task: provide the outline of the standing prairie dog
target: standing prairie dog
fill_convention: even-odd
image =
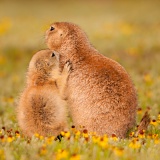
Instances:
[[[66,84],[69,73],[70,67],[67,62],[61,74],[59,71],[59,63],[55,56],[53,52],[49,50],[43,50],[36,53],[32,58],[29,65],[27,76],[27,83],[25,88],[20,98],[19,103],[17,109],[17,115],[18,123],[23,133],[28,137],[30,137],[36,133],[37,133],[43,136],[47,136],[52,135],[56,136],[63,130],[67,130],[67,113],[65,107],[66,103],[63,99],[65,98],[65,92]]]
[[[60,68],[63,68],[64,65],[69,59],[72,64],[72,68],[73,70],[70,74],[67,84],[68,98],[68,104],[70,113],[72,117],[74,123],[76,127],[84,126],[91,132],[95,132],[99,135],[107,134],[110,136],[114,134],[121,138],[127,137],[126,136],[127,131],[133,127],[135,123],[136,116],[137,98],[135,90],[131,80],[129,76],[123,67],[115,61],[108,58],[99,53],[90,43],[86,35],[81,28],[74,24],[66,22],[56,22],[51,25],[50,29],[46,31],[46,42],[48,46],[51,50],[56,51],[60,54]]]

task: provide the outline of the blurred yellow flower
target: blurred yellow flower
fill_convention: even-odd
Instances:
[[[152,137],[153,139],[157,139],[159,135],[157,134],[153,134]]]
[[[119,28],[122,33],[126,35],[130,35],[134,32],[134,28],[131,24],[124,22],[123,22],[119,24]]]
[[[128,135],[131,137],[135,136],[134,135],[134,132],[132,132]]]
[[[20,137],[20,135],[19,131],[15,131],[15,135],[16,137]]]
[[[59,160],[67,158],[69,153],[67,152],[69,151],[59,149],[57,153],[56,154],[56,160]]]
[[[160,113],[159,113],[157,118],[157,122],[160,123]]]
[[[137,48],[128,48],[127,51],[128,54],[134,56],[138,54],[138,52]]]
[[[42,140],[45,138],[42,136],[40,136],[39,139]]]
[[[118,141],[118,137],[114,134],[113,133],[111,139],[114,141]]]
[[[54,136],[50,136],[52,137],[48,137],[46,140],[47,145],[48,144],[52,144],[52,143],[55,138]]]
[[[5,156],[4,150],[1,150],[0,148],[0,158],[1,160],[5,160],[6,159]]]
[[[138,138],[145,138],[145,130],[141,130],[138,135]]]
[[[67,138],[71,137],[70,136],[70,132],[66,132],[62,131],[61,134],[63,136]]]
[[[8,18],[3,18],[2,20],[1,18],[0,25],[0,35],[2,35],[8,32],[12,25],[11,22],[12,21]]]
[[[80,136],[81,132],[80,131],[76,131],[75,134],[76,136]]]
[[[0,55],[0,65],[2,65],[6,63],[6,58],[2,55]]]
[[[96,136],[92,136],[92,139],[93,143],[97,144],[101,147],[103,148],[107,148],[108,146],[108,138],[105,134],[103,137]]]
[[[76,154],[74,155],[72,155],[69,160],[80,160],[80,155]]]
[[[42,155],[46,155],[47,153],[46,146],[42,146],[40,149],[39,154]]]
[[[4,101],[8,103],[13,103],[14,102],[14,98],[11,96],[9,97],[4,97]]]
[[[160,144],[160,139],[156,138],[154,141],[155,144]]]
[[[115,155],[119,156],[119,157],[124,155],[124,149],[122,148],[115,147],[113,151],[114,151]]]
[[[101,141],[103,140],[99,141],[98,140],[98,145],[103,148],[105,149],[108,148],[108,143],[105,141]]]
[[[2,136],[0,136],[0,140],[1,142],[5,142],[5,138],[2,134]]]
[[[148,134],[147,137],[148,139],[152,139],[152,134]]]
[[[156,127],[158,124],[156,120],[154,119],[150,121],[150,124]]]
[[[35,133],[34,136],[38,138],[41,136],[37,133]]]
[[[137,138],[133,139],[129,145],[130,148],[137,149],[141,147],[141,144]]]
[[[138,108],[137,110],[137,114],[142,114],[142,108]]]
[[[84,133],[82,134],[84,138],[88,138],[89,137],[88,133]]]
[[[145,74],[143,78],[144,82],[149,86],[153,84],[153,79],[150,74]]]
[[[100,141],[100,137],[96,136],[92,136],[92,139],[93,143],[98,143]]]
[[[152,92],[150,91],[148,91],[144,94],[146,94],[147,98],[152,98],[153,96]]]
[[[11,136],[10,135],[7,139],[7,142],[11,143],[15,138]]]

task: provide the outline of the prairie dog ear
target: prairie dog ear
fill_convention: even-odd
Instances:
[[[66,36],[68,33],[67,28],[64,32],[64,29],[59,29],[58,31],[60,38],[62,38],[66,37]]]

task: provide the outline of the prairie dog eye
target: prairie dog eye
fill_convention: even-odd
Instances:
[[[53,31],[55,29],[52,25],[50,28],[50,31]]]
[[[52,52],[51,57],[54,57],[56,55],[53,53]]]

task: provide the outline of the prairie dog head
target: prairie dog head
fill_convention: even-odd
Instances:
[[[34,85],[35,86],[39,85],[43,85],[43,84],[52,82],[56,80],[59,74],[59,58],[57,53],[55,57],[55,53],[57,52],[54,52],[48,49],[49,50],[42,50],[36,53],[32,58],[29,64],[29,66],[27,74],[27,85],[30,86]]]
[[[59,61],[57,56],[55,56],[55,52],[52,51],[48,49],[49,50],[42,50],[36,53],[32,58],[29,64],[29,68],[28,71],[31,72],[29,71],[34,71],[38,73],[43,73],[43,72],[47,73],[51,71],[55,68],[57,69],[59,64]]]
[[[51,50],[55,50],[61,53],[61,51],[71,50],[76,49],[79,47],[80,47],[89,43],[88,39],[84,31],[79,27],[75,24],[67,22],[55,22],[49,27],[51,28],[46,31],[46,42],[48,46]]]

